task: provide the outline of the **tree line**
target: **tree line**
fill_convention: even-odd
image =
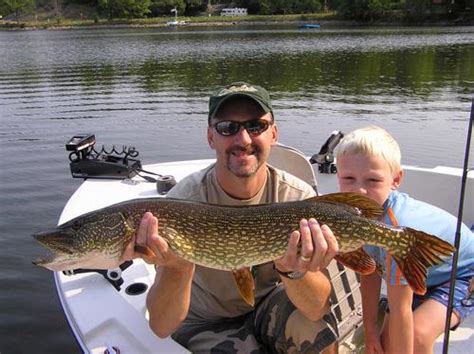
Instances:
[[[364,21],[370,21],[382,19],[412,19],[416,20],[430,18],[450,18],[454,19],[461,16],[472,16],[474,12],[474,0],[237,0],[233,1],[205,0],[0,0],[0,16],[14,15],[17,19],[21,15],[33,12],[37,9],[46,9],[53,10],[57,17],[61,16],[62,9],[68,5],[73,4],[86,5],[94,9],[97,17],[112,19],[117,18],[146,18],[166,16],[170,16],[172,9],[176,8],[179,14],[185,16],[195,16],[212,11],[211,5],[227,5],[233,7],[243,7],[248,9],[248,13],[258,15],[303,14],[317,13],[323,11],[332,11],[337,13],[340,18]]]

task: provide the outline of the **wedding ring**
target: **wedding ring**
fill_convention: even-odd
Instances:
[[[302,261],[307,262],[309,262],[311,259],[311,257],[301,255],[300,257]]]

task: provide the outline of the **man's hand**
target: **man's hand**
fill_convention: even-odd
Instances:
[[[333,233],[327,225],[320,226],[316,220],[312,218],[308,220],[304,219],[300,220],[300,227],[299,231],[295,230],[291,235],[285,255],[275,261],[275,265],[279,271],[284,272],[296,271],[301,272],[311,271],[314,272],[319,271],[327,267],[330,262],[338,252],[338,243]],[[299,251],[298,245],[301,241],[301,250]]]
[[[122,257],[124,261],[127,260],[137,258],[142,258],[147,264],[154,264],[162,267],[179,268],[189,267],[193,264],[177,256],[170,248],[166,240],[158,235],[158,220],[152,213],[148,212],[144,214],[136,235],[127,246]],[[146,247],[153,252],[153,255],[148,255],[134,251],[135,245],[145,246]]]

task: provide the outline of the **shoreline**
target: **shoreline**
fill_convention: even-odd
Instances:
[[[36,20],[21,22],[19,24],[15,21],[0,19],[0,30],[58,30],[82,28],[98,29],[117,28],[165,28],[210,27],[253,26],[273,26],[293,24],[300,25],[311,23],[317,23],[324,27],[336,28],[353,27],[392,27],[396,26],[411,27],[444,26],[457,26],[462,27],[474,25],[474,20],[467,21],[445,20],[429,20],[414,22],[401,19],[395,20],[381,20],[369,22],[363,22],[352,20],[341,19],[334,13],[325,13],[321,14],[293,15],[250,15],[245,18],[239,17],[233,17],[223,18],[219,16],[209,17],[202,16],[196,17],[178,17],[178,22],[184,22],[184,24],[174,25],[167,24],[175,18],[129,19],[114,19],[110,20],[104,19],[87,20],[58,18],[53,20]]]

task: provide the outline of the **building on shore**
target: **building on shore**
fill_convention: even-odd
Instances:
[[[220,13],[221,16],[244,16],[248,15],[247,8],[223,8]]]

